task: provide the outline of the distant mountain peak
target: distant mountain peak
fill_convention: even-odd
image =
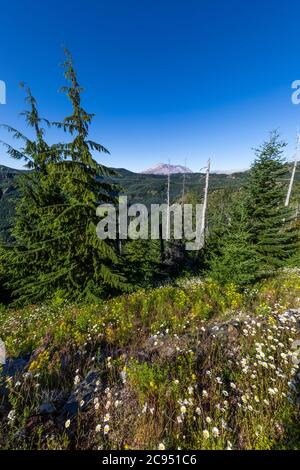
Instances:
[[[154,166],[142,172],[144,174],[163,175],[167,175],[168,173],[172,174],[176,174],[181,173],[181,174],[186,173],[193,173],[190,169],[181,165],[174,165],[162,163],[159,163]]]

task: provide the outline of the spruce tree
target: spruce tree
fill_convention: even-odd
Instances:
[[[272,132],[269,140],[256,150],[256,158],[251,168],[247,188],[246,204],[248,217],[250,228],[250,239],[252,244],[256,246],[257,252],[261,259],[261,263],[260,270],[263,275],[272,272],[284,264],[288,258],[292,256],[298,250],[297,235],[291,224],[291,213],[289,209],[284,206],[284,202],[287,188],[287,168],[283,157],[283,153],[286,143],[281,141],[277,132]]]
[[[161,273],[162,268],[160,260],[160,245],[158,240],[148,240],[138,239],[136,240],[131,240],[124,244],[122,251],[121,268],[131,285],[135,287],[149,287],[155,283],[163,279],[162,272]]]
[[[244,205],[242,194],[238,194],[233,201],[228,216],[227,224],[223,226],[222,236],[218,243],[218,250],[211,253],[209,262],[210,270],[210,276],[221,284],[232,283],[242,286],[251,283],[257,279],[261,260],[255,246],[251,241],[250,229],[248,221],[248,215]]]

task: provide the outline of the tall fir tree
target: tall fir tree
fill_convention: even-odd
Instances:
[[[121,268],[132,287],[149,287],[154,285],[163,279],[162,267],[160,257],[160,245],[158,240],[148,240],[139,239],[135,240],[130,240],[125,243],[122,249]]]
[[[251,241],[251,237],[247,211],[244,205],[242,194],[238,194],[233,200],[231,204],[226,225],[223,226],[222,235],[218,242],[218,249],[214,246],[215,250],[211,253],[209,261],[210,272],[210,276],[221,284],[232,283],[242,286],[251,283],[256,280],[260,267],[261,260],[255,246]]]
[[[114,174],[111,170],[100,164],[93,158],[92,151],[109,153],[107,149],[100,144],[89,139],[89,129],[93,116],[82,108],[81,101],[82,89],[78,82],[71,55],[68,50],[65,50],[66,59],[64,63],[65,75],[70,84],[61,89],[66,93],[72,105],[72,114],[62,121],[53,124],[73,137],[73,141],[60,146],[64,157],[55,167],[55,172],[63,193],[66,195],[68,207],[63,211],[60,218],[56,222],[59,226],[59,232],[65,232],[70,230],[70,235],[64,237],[65,243],[65,249],[62,254],[61,265],[68,267],[70,283],[69,288],[73,288],[82,298],[96,298],[129,288],[125,277],[116,271],[120,266],[117,254],[116,242],[110,242],[99,239],[96,234],[96,226],[99,219],[96,215],[96,207],[102,203],[116,203],[119,188],[110,182],[107,177]]]
[[[287,187],[287,169],[283,155],[283,151],[287,144],[281,141],[277,132],[272,132],[269,140],[256,150],[256,158],[251,168],[247,186],[246,203],[249,224],[250,226],[250,240],[252,244],[256,246],[257,252],[261,259],[260,271],[262,275],[270,273],[284,264],[299,248],[297,241],[297,233],[291,222],[291,211],[285,207],[284,203]]]
[[[7,274],[7,282],[5,287],[11,292],[14,299],[22,302],[35,301],[44,297],[48,292],[48,282],[50,278],[58,280],[56,273],[52,272],[50,259],[51,251],[46,241],[53,235],[50,233],[51,221],[57,214],[57,209],[63,201],[58,187],[54,179],[50,177],[48,170],[50,164],[55,164],[61,157],[57,145],[49,146],[46,142],[44,136],[43,122],[49,124],[47,120],[41,118],[38,111],[36,101],[27,87],[25,100],[30,108],[22,113],[27,124],[33,132],[33,137],[29,138],[17,130],[7,125],[2,126],[17,139],[23,143],[23,147],[16,149],[7,143],[2,142],[6,147],[9,155],[14,158],[25,162],[25,166],[29,171],[17,177],[17,186],[20,196],[16,209],[16,213],[10,240],[1,248],[5,251],[2,257],[4,269]]]
[[[81,88],[78,83],[70,54],[66,50],[65,75],[70,82],[70,86],[64,88],[72,104],[72,114],[59,123],[52,124],[61,127],[73,137],[72,141],[66,144],[58,143],[50,146],[46,142],[35,100],[28,88],[26,97],[31,109],[25,112],[26,121],[35,132],[35,138],[30,140],[17,130],[6,125],[7,130],[13,133],[14,137],[25,142],[24,148],[17,150],[6,144],[9,153],[12,157],[25,160],[27,167],[32,170],[19,179],[20,202],[17,207],[15,224],[12,234],[15,240],[12,246],[6,247],[7,255],[6,265],[15,299],[20,303],[39,301],[52,296],[58,291],[65,297],[71,299],[96,299],[127,288],[126,279],[116,272],[118,260],[114,244],[98,239],[96,232],[97,217],[96,208],[101,203],[114,201],[116,188],[103,178],[110,173],[105,167],[97,163],[92,155],[91,151],[108,152],[103,146],[88,139],[90,125],[93,115],[86,112],[81,106]]]

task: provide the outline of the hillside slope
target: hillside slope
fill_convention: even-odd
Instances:
[[[299,410],[297,406],[298,367],[293,346],[300,333],[300,271],[283,271],[276,279],[266,281],[242,295],[232,285],[222,288],[210,281],[192,280],[154,290],[141,291],[91,306],[71,306],[57,299],[55,304],[31,307],[18,311],[9,311],[1,313],[0,336],[6,344],[8,357],[2,373],[0,413],[0,447],[7,449],[195,449],[299,449]]]

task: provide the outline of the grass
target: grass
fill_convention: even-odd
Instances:
[[[0,336],[5,343],[10,358],[29,358],[27,369],[11,378],[2,377],[2,391],[6,390],[0,404],[0,447],[8,449],[264,449],[289,449],[300,448],[296,374],[297,370],[292,346],[297,337],[297,313],[289,316],[284,313],[291,308],[299,308],[300,290],[300,272],[295,269],[281,272],[278,276],[241,293],[232,285],[221,287],[209,280],[203,282],[197,279],[179,281],[176,285],[150,290],[143,290],[95,305],[70,306],[58,297],[51,305],[30,306],[20,310],[6,310],[1,313]],[[77,396],[78,412],[70,414],[65,405],[72,392]],[[85,378],[90,371],[95,372],[95,378],[90,386],[88,395],[82,392]],[[42,413],[40,407],[45,403],[54,407],[50,413]]]

